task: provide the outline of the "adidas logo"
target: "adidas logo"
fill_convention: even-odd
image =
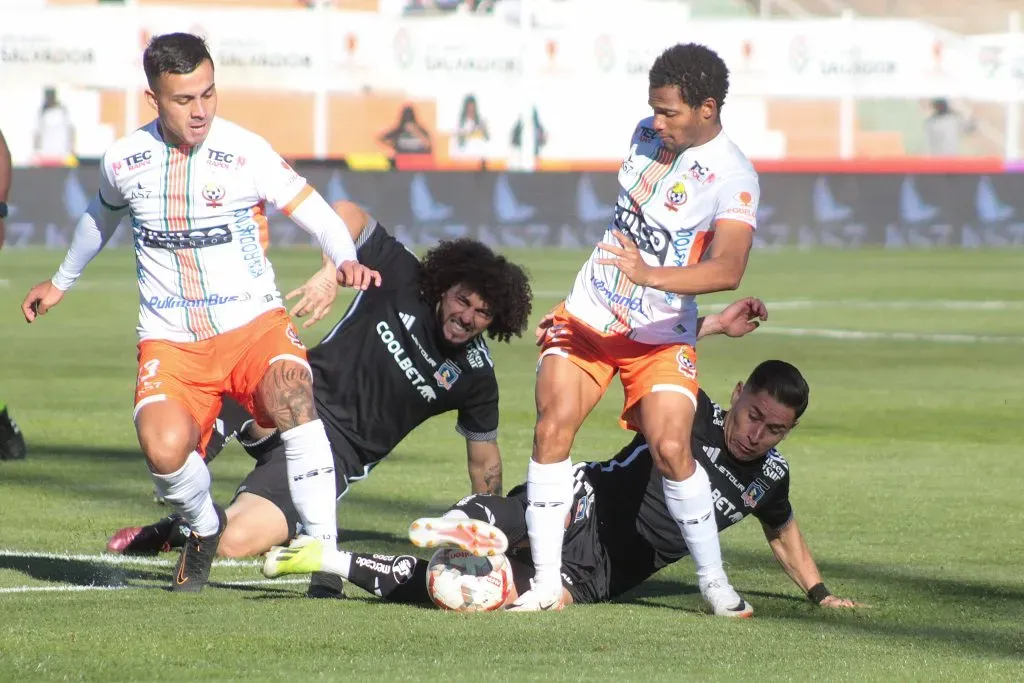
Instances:
[[[416,319],[415,316],[405,313],[399,312],[399,316],[403,325],[407,330],[411,330],[412,327]]]

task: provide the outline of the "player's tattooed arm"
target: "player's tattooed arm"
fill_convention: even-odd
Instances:
[[[282,432],[317,419],[313,401],[312,381],[309,369],[305,366],[292,361],[280,361],[272,364],[257,387],[257,402],[267,416],[271,418],[277,428]]]
[[[499,449],[496,440],[482,441],[467,440],[467,453],[469,474],[473,493],[480,493],[498,495],[502,494],[502,463]]]

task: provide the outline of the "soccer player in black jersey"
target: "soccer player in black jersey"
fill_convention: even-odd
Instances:
[[[333,448],[338,494],[344,494],[350,481],[362,479],[413,429],[431,417],[457,410],[457,431],[466,438],[469,473],[474,493],[501,493],[501,458],[497,442],[499,393],[491,356],[483,336],[504,343],[526,330],[533,298],[526,272],[478,241],[463,239],[440,243],[420,260],[356,205],[341,201],[334,206],[352,231],[360,262],[382,274],[382,285],[359,293],[340,322],[307,354],[314,374],[314,401]],[[220,542],[219,555],[233,557],[258,554],[298,534],[299,518],[289,495],[284,451],[277,432],[257,433],[249,415],[237,405],[226,401],[205,456],[209,461],[235,434],[258,464],[240,486],[227,512],[228,524]],[[147,527],[130,527],[117,531],[108,544],[109,551],[133,553],[170,549],[181,536],[181,523],[172,516]],[[323,284],[332,299],[334,291],[333,264],[325,264]],[[296,308],[311,309],[322,316],[325,302],[304,302]],[[320,287],[314,275],[306,289]]]
[[[814,603],[828,607],[856,607],[858,603],[829,594],[797,523],[789,497],[790,480],[789,465],[775,447],[793,430],[808,404],[809,388],[797,368],[780,360],[768,360],[757,366],[746,381],[735,386],[729,411],[725,411],[700,390],[691,441],[693,454],[709,475],[713,492],[715,521],[720,532],[751,515],[760,521],[769,546],[785,572]],[[595,603],[615,598],[688,554],[685,542],[665,503],[661,477],[643,435],[638,436],[609,461],[581,463],[575,467],[574,499],[565,520],[561,573],[565,603]],[[476,494],[457,502],[444,517],[418,519],[410,526],[410,540],[418,546],[455,545],[483,555],[490,549],[504,550],[511,561],[517,591],[528,589],[533,572],[525,513],[527,503],[525,485],[519,485],[506,497]],[[428,561],[412,557],[341,552],[334,561],[343,563],[335,571],[357,585],[393,602],[430,603],[425,580]],[[268,576],[322,569],[314,552],[307,551],[302,539],[290,548],[275,548],[269,553],[263,569]],[[730,616],[752,616],[749,608]]]

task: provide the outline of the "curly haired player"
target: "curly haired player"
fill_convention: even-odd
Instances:
[[[422,262],[358,206],[342,201],[333,207],[353,232],[359,261],[381,273],[382,285],[359,293],[340,322],[308,354],[313,373],[315,408],[332,444],[338,497],[346,493],[350,481],[362,479],[413,429],[431,417],[454,410],[458,413],[456,429],[466,439],[469,473],[473,493],[501,493],[502,462],[497,442],[499,394],[493,364],[484,335],[503,343],[527,329],[533,296],[525,271],[481,243],[466,239],[443,242],[426,253]],[[258,428],[238,405],[228,402],[218,418],[217,431],[206,452],[209,461],[235,434],[258,464],[240,486],[227,513],[228,524],[220,541],[219,555],[230,557],[254,555],[287,541],[299,531],[300,521],[288,489],[284,453],[279,433]],[[154,552],[176,545],[183,536],[181,519],[173,515],[149,526],[121,528],[109,541],[108,551],[129,553]],[[304,297],[292,312],[297,315],[310,310],[318,320],[332,301],[336,289],[333,264],[325,263],[324,269],[304,286]],[[332,595],[330,588],[315,582],[311,595]]]

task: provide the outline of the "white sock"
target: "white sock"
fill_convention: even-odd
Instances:
[[[526,512],[526,519],[535,573],[534,581],[538,586],[561,589],[560,568],[565,519],[573,498],[573,481],[571,460],[567,459],[560,462],[549,464],[539,464],[531,459],[528,466],[527,481],[528,506]]]
[[[151,472],[155,487],[161,497],[173,505],[188,523],[192,531],[203,538],[218,533],[219,521],[210,492],[211,479],[209,471],[205,463],[198,453],[192,452],[187,458],[184,465],[178,470],[170,474],[164,475]]]
[[[351,567],[352,555],[350,552],[342,551],[337,551],[333,553],[324,553],[322,557],[320,571],[337,575],[344,579],[349,579],[349,572]]]
[[[722,561],[717,525],[715,518],[710,483],[706,472],[698,462],[693,475],[683,481],[674,481],[667,478],[663,479],[663,489],[668,508],[679,527],[696,566],[698,579],[701,585],[716,579],[726,579]]]
[[[280,433],[285,449],[289,492],[302,522],[305,533],[321,540],[326,551],[336,552],[337,523],[336,510],[336,486],[332,451],[321,421],[315,420]]]

